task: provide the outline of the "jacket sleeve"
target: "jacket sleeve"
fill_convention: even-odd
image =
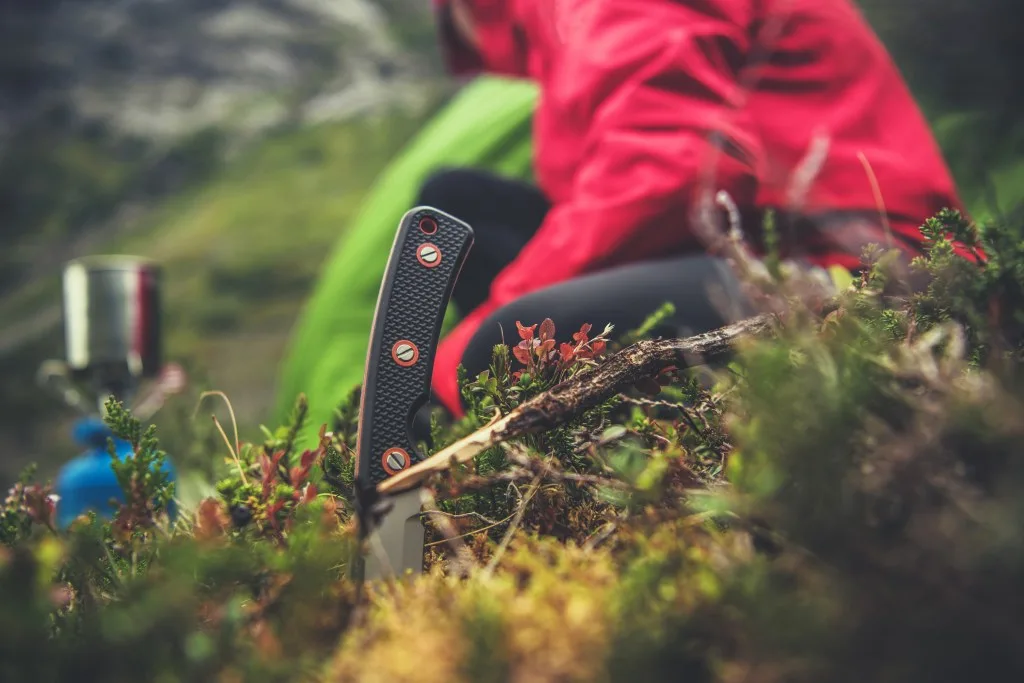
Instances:
[[[494,303],[503,304],[530,291],[593,270],[657,254],[674,247],[698,246],[688,227],[689,213],[712,147],[707,138],[715,132],[724,138],[726,151],[716,157],[713,190],[727,189],[741,206],[756,190],[757,142],[748,121],[742,120],[741,90],[737,72],[749,49],[745,17],[728,16],[714,5],[744,6],[746,2],[659,2],[660,14],[643,8],[656,3],[596,3],[609,8],[567,39],[573,42],[565,80],[576,94],[563,107],[581,109],[592,100],[590,120],[578,122],[589,127],[584,153],[567,200],[556,204],[533,240],[497,278],[491,292]]]
[[[499,307],[531,291],[592,271],[681,248],[700,247],[688,226],[689,215],[711,148],[707,138],[714,132],[724,138],[724,151],[716,157],[712,190],[727,189],[738,203],[752,200],[756,187],[757,141],[739,113],[741,90],[737,72],[749,49],[747,1],[696,0],[691,2],[596,2],[597,11],[567,28],[564,69],[560,66],[561,93],[553,83],[544,96],[558,100],[560,120],[570,111],[582,112],[578,125],[588,127],[584,153],[566,201],[557,202],[532,240],[493,283],[488,301],[468,316],[442,343],[435,361],[435,394],[459,415],[455,371],[468,340],[484,318]]]

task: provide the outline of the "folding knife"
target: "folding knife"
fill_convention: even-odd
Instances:
[[[371,580],[388,575],[422,572],[425,531],[420,520],[422,508],[420,487],[394,495],[381,495],[376,485],[424,459],[414,446],[411,430],[413,415],[428,402],[434,357],[447,305],[460,271],[473,243],[473,231],[468,224],[431,207],[417,207],[406,213],[400,223],[379,292],[366,361],[357,438],[355,473],[356,510],[361,541],[369,543],[368,553],[355,558],[352,570],[356,580]]]

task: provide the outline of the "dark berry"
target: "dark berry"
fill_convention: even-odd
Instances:
[[[233,523],[238,527],[243,527],[251,521],[252,517],[252,512],[246,505],[240,504],[232,508],[230,513]]]

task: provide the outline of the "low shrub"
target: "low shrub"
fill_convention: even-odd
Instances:
[[[351,491],[358,393],[353,393],[313,445],[296,442],[308,409],[302,396],[289,423],[245,444],[229,440],[215,495],[170,523],[164,510],[174,491],[149,468],[164,457],[156,437],[116,403],[108,403],[108,422],[138,453],[117,470],[128,500],[109,521],[84,517],[64,536],[52,531],[46,486],[27,476],[8,493],[0,519],[0,678],[4,681],[677,681],[910,681],[1019,680],[1024,673],[1024,605],[1016,589],[1024,578],[1024,417],[1020,368],[1024,325],[1024,215],[976,229],[955,212],[945,210],[923,226],[929,249],[911,265],[926,280],[923,289],[907,290],[890,254],[872,248],[859,281],[824,305],[804,306],[800,278],[781,268],[765,294],[782,305],[775,335],[740,345],[732,361],[708,378],[672,368],[621,392],[566,425],[501,444],[427,482],[436,501],[424,575],[358,587],[346,574],[357,545]],[[552,320],[521,326],[519,346],[496,348],[490,370],[461,380],[469,415],[453,425],[435,418],[432,451],[443,447],[567,378],[588,372],[637,335],[557,330]],[[951,237],[986,254],[981,266],[952,255]]]

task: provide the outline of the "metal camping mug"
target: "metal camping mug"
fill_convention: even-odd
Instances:
[[[65,266],[63,274],[63,309],[67,365],[72,374],[79,377],[89,376],[102,384],[132,385],[141,379],[158,376],[162,363],[160,287],[161,271],[153,261],[133,256],[93,256],[70,261]]]

